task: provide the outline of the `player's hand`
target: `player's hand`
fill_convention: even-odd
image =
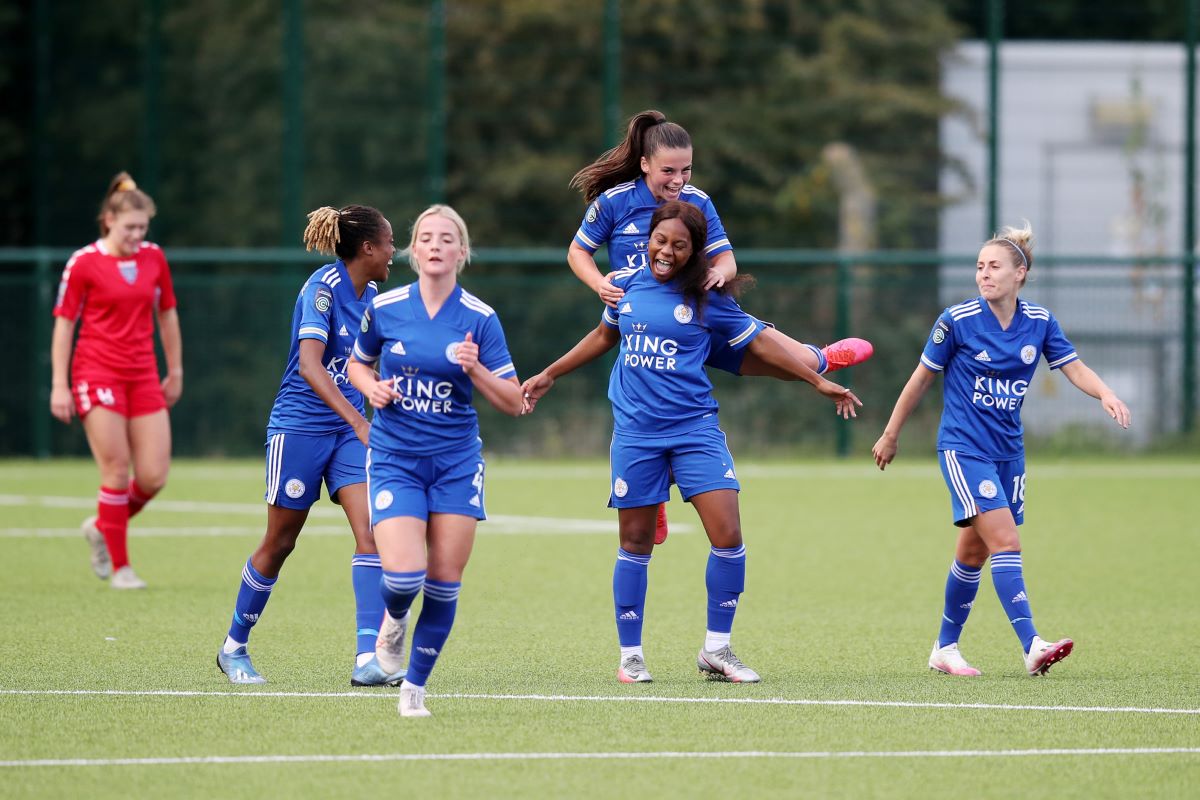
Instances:
[[[714,268],[708,268],[703,287],[706,290],[716,289],[722,287],[726,283],[726,279],[723,273]]]
[[[544,371],[528,379],[522,384],[523,400],[522,414],[532,413],[538,401],[547,394],[554,384],[555,380]]]
[[[624,296],[624,291],[611,283],[615,272],[609,272],[595,288],[601,300],[607,305],[616,309],[618,301]]]
[[[366,446],[369,446],[369,440],[370,422],[364,417],[360,417],[352,426],[355,433],[360,442]]]
[[[827,380],[823,380],[814,387],[825,397],[834,400],[837,413],[845,419],[856,418],[856,409],[864,404],[851,391],[840,385]]]
[[[897,453],[898,447],[898,443],[895,437],[885,432],[877,441],[873,447],[872,452],[875,462],[881,471],[885,469],[887,465],[891,463]]]
[[[71,391],[68,387],[62,386],[60,387],[52,387],[50,399],[50,412],[57,419],[65,424],[69,424],[74,414],[74,404]]]
[[[394,387],[391,381],[383,380],[375,382],[367,398],[373,408],[378,409],[384,408],[396,400],[399,400],[402,396]]]
[[[478,344],[472,341],[472,335],[469,331],[465,336],[464,341],[458,344],[455,349],[455,354],[458,361],[464,372],[470,374],[479,364],[479,349]]]
[[[161,385],[165,401],[168,408],[172,408],[177,402],[181,396],[183,388],[183,376],[181,372],[173,374],[170,373],[162,379]]]
[[[1106,413],[1118,423],[1122,428],[1127,429],[1131,424],[1131,413],[1127,406],[1114,394],[1109,393],[1100,398],[1101,403]]]

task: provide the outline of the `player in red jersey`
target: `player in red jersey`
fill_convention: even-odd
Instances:
[[[149,222],[156,212],[154,201],[137,187],[127,172],[113,178],[98,215],[101,238],[74,253],[65,265],[53,313],[51,414],[66,424],[76,412],[82,421],[101,478],[97,514],[84,521],[82,528],[91,548],[92,570],[115,589],[143,589],[146,585],[130,567],[127,549],[128,521],[164,486],[169,468],[171,439],[168,411],[181,396],[183,380],[181,333],[169,267],[160,247],[145,240]],[[156,316],[167,365],[167,377],[159,379],[153,339]],[[72,349],[76,325],[81,322],[79,336]]]

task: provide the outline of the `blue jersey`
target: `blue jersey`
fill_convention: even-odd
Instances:
[[[938,318],[921,356],[921,364],[934,372],[945,372],[944,405],[937,445],[939,450],[955,450],[1001,461],[1023,457],[1023,430],[1020,417],[1021,405],[1042,354],[1051,369],[1057,369],[1079,358],[1072,344],[1065,336],[1056,319],[1044,308],[1021,300],[1007,331],[1002,328],[985,300],[979,297],[948,308]]]
[[[619,184],[604,192],[589,206],[582,223],[575,236],[575,242],[592,254],[606,244],[612,270],[647,266],[647,247],[650,221],[655,210],[665,202],[656,200],[646,184],[643,177],[632,181]],[[721,221],[708,195],[687,183],[681,191],[680,200],[691,203],[703,211],[707,222],[707,240],[704,252],[709,259],[732,248]]]
[[[456,349],[468,332],[479,347],[479,362],[500,379],[517,376],[499,319],[493,309],[457,285],[433,318],[429,317],[416,282],[378,295],[364,313],[354,351],[355,358],[366,364],[376,364],[382,380],[391,381],[401,398],[375,413],[371,424],[370,448],[416,456],[425,456],[478,447],[478,418],[472,405],[473,384],[457,361]]]
[[[305,339],[318,340],[326,346],[321,361],[330,377],[350,403],[364,413],[364,398],[347,380],[346,368],[364,308],[376,297],[378,290],[376,282],[369,282],[361,297],[356,296],[353,283],[343,262],[339,260],[317,270],[305,282],[297,299],[291,327],[291,341],[287,365],[269,418],[268,435],[287,431],[311,434],[330,433],[351,427],[319,397],[299,373],[299,341]]]
[[[673,283],[660,284],[646,267],[619,271],[612,282],[625,291],[617,309],[604,308],[603,323],[620,331],[620,353],[611,373],[608,396],[612,404],[616,433],[638,436],[676,435],[718,425],[717,406],[704,365],[714,340],[737,350],[745,348],[763,329],[763,324],[743,311],[733,298],[710,291],[699,320],[691,303],[686,300]]]

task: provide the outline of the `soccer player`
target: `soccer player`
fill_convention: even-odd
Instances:
[[[356,541],[351,563],[351,578],[356,601],[357,655],[350,683],[355,686],[396,685],[404,674],[382,670],[374,657],[374,644],[384,612],[379,594],[380,560],[370,526],[366,484],[366,446],[369,428],[363,397],[347,380],[346,367],[365,307],[377,296],[379,282],[387,280],[394,250],[392,226],[376,208],[352,204],[340,209],[323,207],[311,212],[303,238],[306,248],[337,259],[317,269],[304,283],[294,306],[288,362],[268,421],[266,451],[267,528],[263,539],[243,567],[232,620],[226,639],[217,656],[217,664],[233,683],[266,683],[252,664],[246,648],[250,632],[261,617],[284,562],[291,553],[324,481],[332,500],[342,506]]]
[[[1024,518],[1026,477],[1020,408],[1039,359],[1044,355],[1050,369],[1059,369],[1076,388],[1099,400],[1106,413],[1125,429],[1132,422],[1129,409],[1078,355],[1049,310],[1018,298],[1034,261],[1032,231],[1027,222],[1024,228],[1006,227],[983,245],[976,264],[976,283],[981,295],[946,309],[936,321],[916,369],[901,392],[885,430],[872,449],[875,461],[882,471],[896,457],[900,430],[938,373],[945,373],[944,405],[937,442],[941,469],[950,494],[953,523],[959,528],[955,554],[946,583],[942,624],[928,663],[931,669],[954,675],[976,676],[982,673],[967,662],[958,649],[959,637],[975,599],[983,565],[990,557],[993,586],[1020,642],[1028,675],[1039,676],[1072,652],[1073,640],[1044,641],[1036,632],[1024,579],[1019,527]]]
[[[703,288],[715,288],[736,277],[737,267],[732,246],[710,197],[691,183],[693,147],[688,131],[655,110],[648,110],[631,117],[624,140],[575,174],[570,185],[579,189],[589,206],[568,251],[568,262],[574,274],[600,296],[607,305],[616,309],[624,293],[613,280],[599,271],[593,254],[605,245],[614,270],[647,265],[647,239],[651,214],[669,200],[681,200],[696,205],[706,216],[708,233],[703,252],[710,262]],[[864,339],[848,338],[822,348],[798,342],[768,325],[763,335],[774,339],[817,374],[859,364],[872,356],[873,346]],[[736,375],[773,377],[784,380],[797,380],[794,374],[776,369],[745,348],[734,348],[715,340],[706,364]],[[667,534],[665,508],[660,506],[655,539],[661,545]]]
[[[400,690],[399,713],[407,717],[430,716],[424,702],[427,679],[445,645],[454,622],[463,573],[472,549],[477,521],[485,518],[482,444],[472,398],[476,390],[502,413],[517,416],[522,410],[521,391],[499,319],[492,308],[457,284],[457,275],[471,259],[469,236],[464,220],[449,206],[433,205],[420,214],[414,223],[407,252],[418,281],[376,296],[364,314],[347,375],[376,409],[371,425],[367,465],[371,516],[383,568],[381,591],[387,609],[375,649],[380,664],[389,674],[402,669],[410,608],[418,593],[424,592],[422,610],[415,623],[411,655]]]
[[[614,607],[620,650],[617,678],[624,683],[651,682],[641,646],[649,561],[653,552],[656,508],[666,498],[672,474],[685,500],[693,504],[712,544],[705,577],[708,596],[706,636],[696,660],[701,673],[712,679],[756,683],[761,677],[732,651],[729,637],[745,579],[745,552],[739,518],[738,482],[704,364],[715,340],[734,350],[747,349],[765,365],[810,383],[824,396],[833,400],[843,417],[854,416],[858,399],[848,390],[821,377],[775,337],[762,336],[765,324],[742,311],[731,295],[745,279],[740,277],[709,289],[705,243],[710,240],[704,212],[694,204],[672,200],[656,208],[649,223],[648,262],[617,271],[611,283],[623,293],[618,309],[606,307],[600,324],[567,353],[523,385],[528,411],[550,390],[556,380],[620,345],[607,392],[613,407],[614,431],[611,449],[611,506],[618,509],[620,543],[613,575]]]
[[[97,512],[82,523],[94,573],[115,589],[143,589],[146,585],[130,565],[127,543],[128,523],[165,485],[170,463],[171,435],[168,409],[179,399],[183,386],[182,340],[169,266],[160,247],[144,239],[157,207],[125,171],[114,176],[101,204],[98,220],[101,238],[72,254],[63,271],[55,307],[51,349],[52,375],[50,412],[66,425],[76,413],[81,418],[90,448],[100,472]],[[168,372],[160,380],[154,348],[154,330],[156,317]],[[78,339],[72,347],[76,326],[81,320]]]

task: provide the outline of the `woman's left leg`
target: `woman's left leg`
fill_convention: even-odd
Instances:
[[[708,598],[708,622],[704,646],[697,657],[698,669],[709,678],[734,682],[759,682],[760,676],[740,661],[731,649],[730,640],[733,622],[745,585],[745,549],[742,538],[737,490],[718,489],[691,496],[689,500],[697,510],[711,545],[705,579]]]

